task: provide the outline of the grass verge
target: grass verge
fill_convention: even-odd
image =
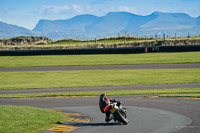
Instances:
[[[0,67],[23,67],[42,66],[59,66],[72,65],[70,66],[77,65],[106,65],[135,64],[159,64],[180,63],[200,63],[200,52],[181,52],[177,53],[155,53],[135,54],[116,54],[96,55],[58,55],[38,56],[1,56],[0,59]]]
[[[160,95],[160,97],[181,97],[194,98],[200,98],[200,94],[162,94],[164,95]]]
[[[135,85],[139,85],[162,84],[185,83],[196,83],[200,82],[200,69],[142,69],[138,70],[95,70],[73,71],[49,71],[41,72],[43,71],[36,72],[38,71],[28,72],[0,72],[0,90],[13,89],[21,89],[42,88],[56,88],[73,87],[77,87],[108,86],[114,86]]]
[[[0,105],[0,129],[0,133],[37,133],[48,129],[54,126],[58,123],[61,123],[66,121],[68,117],[68,116],[62,113],[53,111],[51,110],[36,108],[34,107],[20,106]]]
[[[127,90],[109,91],[93,91],[75,92],[66,92],[48,93],[43,93],[25,94],[4,94],[0,95],[0,98],[34,98],[51,97],[70,96],[98,96],[103,93],[104,93],[109,96],[129,95],[142,95],[159,94],[177,94],[191,93],[193,95],[195,93],[200,93],[200,88],[178,88],[174,89],[161,89],[143,90]],[[187,94],[189,95],[191,94]]]

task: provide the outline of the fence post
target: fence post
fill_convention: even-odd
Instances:
[[[175,41],[176,39],[176,32],[175,34]]]
[[[126,35],[124,39],[124,44],[126,44]]]
[[[163,39],[165,42],[166,37],[165,32],[163,35]]]
[[[155,34],[155,39],[157,42],[157,34]]]
[[[190,37],[190,33],[188,31],[188,41]]]

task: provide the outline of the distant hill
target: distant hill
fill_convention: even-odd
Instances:
[[[187,29],[191,29],[195,27],[197,22],[197,19],[195,18],[193,18],[186,14],[182,13],[164,13],[156,12],[151,15],[157,16],[153,20],[141,26],[142,30],[147,30],[151,31],[160,30],[174,30],[174,29],[178,30]]]
[[[44,32],[42,33],[57,32],[71,32],[78,31],[76,32],[85,31],[85,27],[95,21],[98,17],[91,15],[80,15],[75,17],[74,17],[70,19],[64,20],[40,20],[36,26],[33,30],[33,31]]]
[[[64,35],[65,37],[69,36],[78,37],[79,39],[83,39],[108,36],[111,36],[119,34],[126,34],[124,33],[130,34],[149,35],[167,33],[165,34],[173,35],[176,33],[180,35],[185,35],[189,32],[196,35],[200,34],[200,17],[194,18],[184,13],[169,13],[155,12],[149,15],[145,16],[138,15],[126,12],[110,12],[104,16],[100,17],[92,15],[80,15],[70,19],[62,20],[40,20],[36,26],[32,31],[42,32],[48,36],[61,36],[61,39]]]
[[[196,18],[198,19],[198,24],[200,27],[200,16]]]
[[[29,30],[25,28],[14,25],[8,24],[1,22],[0,23],[0,38],[9,38],[19,36],[30,36],[34,35],[33,31]]]
[[[89,32],[93,33],[106,32],[116,32],[118,33],[124,31],[131,31],[138,30],[140,26],[156,18],[157,17],[152,15],[146,16],[141,16],[133,14],[126,12],[109,12],[106,16],[100,17],[99,17],[92,15],[80,15],[70,19],[62,20],[40,20],[36,26],[33,30],[33,31],[44,32],[42,33],[62,32],[72,32],[70,33],[79,32]]]
[[[79,15],[69,19],[63,20],[40,20],[32,31],[26,29],[21,27],[6,24],[1,22],[0,25],[0,38],[5,37],[20,35],[35,35],[48,37],[55,40],[66,38],[76,38],[84,40],[89,39],[99,38],[109,36],[117,36],[118,34],[122,35],[126,34],[135,35],[153,35],[157,34],[161,36],[164,32],[168,35],[174,36],[175,33],[177,33],[177,36],[186,36],[189,31],[191,35],[200,35],[200,16],[196,18],[190,16],[184,13],[169,13],[155,12],[149,15],[143,16],[130,13],[126,12],[110,12],[104,16],[99,17],[97,16],[87,14],[83,15]]]
[[[136,31],[140,28],[138,27],[154,19],[156,17],[152,16],[141,16],[133,14],[126,12],[111,12],[104,16],[99,18],[98,21],[93,22],[92,25],[88,25],[86,28],[87,31],[96,32],[119,32]]]

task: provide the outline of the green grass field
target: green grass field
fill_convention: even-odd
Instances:
[[[96,70],[74,71],[49,71],[41,72],[43,71],[29,72],[0,72],[0,90],[13,89],[49,88],[73,87],[92,86],[111,86],[134,85],[162,84],[185,83],[200,83],[200,69],[151,69],[145,70],[139,69],[141,70]],[[200,52],[185,52],[181,53],[157,53],[135,54],[95,55],[75,55],[41,56],[0,56],[0,67],[21,67],[44,66],[54,66],[77,65],[104,65],[137,64],[156,64],[179,63],[200,63]],[[30,107],[0,105],[0,133],[35,133],[44,131],[51,127],[56,125],[56,123],[61,123],[67,120],[67,116],[61,113],[49,110]],[[102,93],[106,93],[108,96],[125,95],[157,95],[161,97],[189,97],[200,98],[200,88],[175,88],[173,89],[164,89],[142,90],[130,90],[108,91],[73,92],[42,93],[36,94],[1,94],[0,98],[24,98],[47,97],[70,96],[98,96]]]
[[[147,69],[145,70],[141,69],[136,70],[95,70],[73,71],[48,71],[42,72],[44,71],[20,72],[0,72],[0,90],[7,89],[19,89],[42,88],[58,88],[67,87],[100,86],[113,86],[136,85],[141,85],[158,84],[162,84],[185,83],[196,83],[200,82],[200,69]]]
[[[51,110],[36,108],[34,107],[20,106],[0,105],[0,133],[36,133],[41,132],[50,128],[54,126],[58,123],[61,123],[67,121],[68,117],[68,116],[62,113],[53,111]]]
[[[95,55],[53,55],[43,56],[1,56],[0,59],[0,67],[23,67],[42,66],[56,66],[75,65],[79,65],[77,66],[84,65],[110,65],[131,64],[159,64],[180,63],[200,63],[200,52],[182,52],[180,53],[155,53],[135,54],[115,54]]]

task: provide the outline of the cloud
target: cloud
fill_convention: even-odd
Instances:
[[[138,13],[138,10],[134,7],[122,6],[118,6],[116,7],[104,8],[104,11],[107,12],[122,12],[120,11],[128,12],[136,14]]]
[[[193,2],[197,1],[198,2],[200,0],[181,0],[179,1],[186,2]]]
[[[179,10],[175,12],[178,12],[185,13],[193,17],[197,17],[200,16],[200,12],[198,11],[200,11],[200,7],[195,7],[197,8],[193,7],[195,8],[190,9],[192,8],[184,9],[186,8],[182,9]]]
[[[123,11],[130,12],[130,8],[126,6],[122,6],[118,7],[118,9],[119,11]]]
[[[0,7],[0,17],[8,15],[9,8],[8,10],[8,8]]]
[[[39,9],[39,13],[43,14],[44,12],[44,14],[47,13],[51,13],[56,14],[66,12],[82,13],[83,13],[84,9],[85,8],[81,6],[76,4],[71,4],[73,5],[67,5],[59,6],[51,5],[43,6]]]
[[[82,13],[83,11],[83,7],[79,5],[74,4],[71,6],[74,12],[77,13]]]
[[[41,13],[59,13],[64,11],[68,11],[69,9],[69,7],[65,5],[66,6],[55,6],[50,5],[46,6],[42,6],[39,11]]]
[[[0,12],[7,12],[8,10],[8,8],[0,7]]]
[[[94,0],[90,3],[96,5],[100,4],[104,4],[106,2],[111,2],[115,0]]]
[[[126,12],[137,13],[137,9],[134,7],[120,6],[118,7],[118,11],[125,11]]]

